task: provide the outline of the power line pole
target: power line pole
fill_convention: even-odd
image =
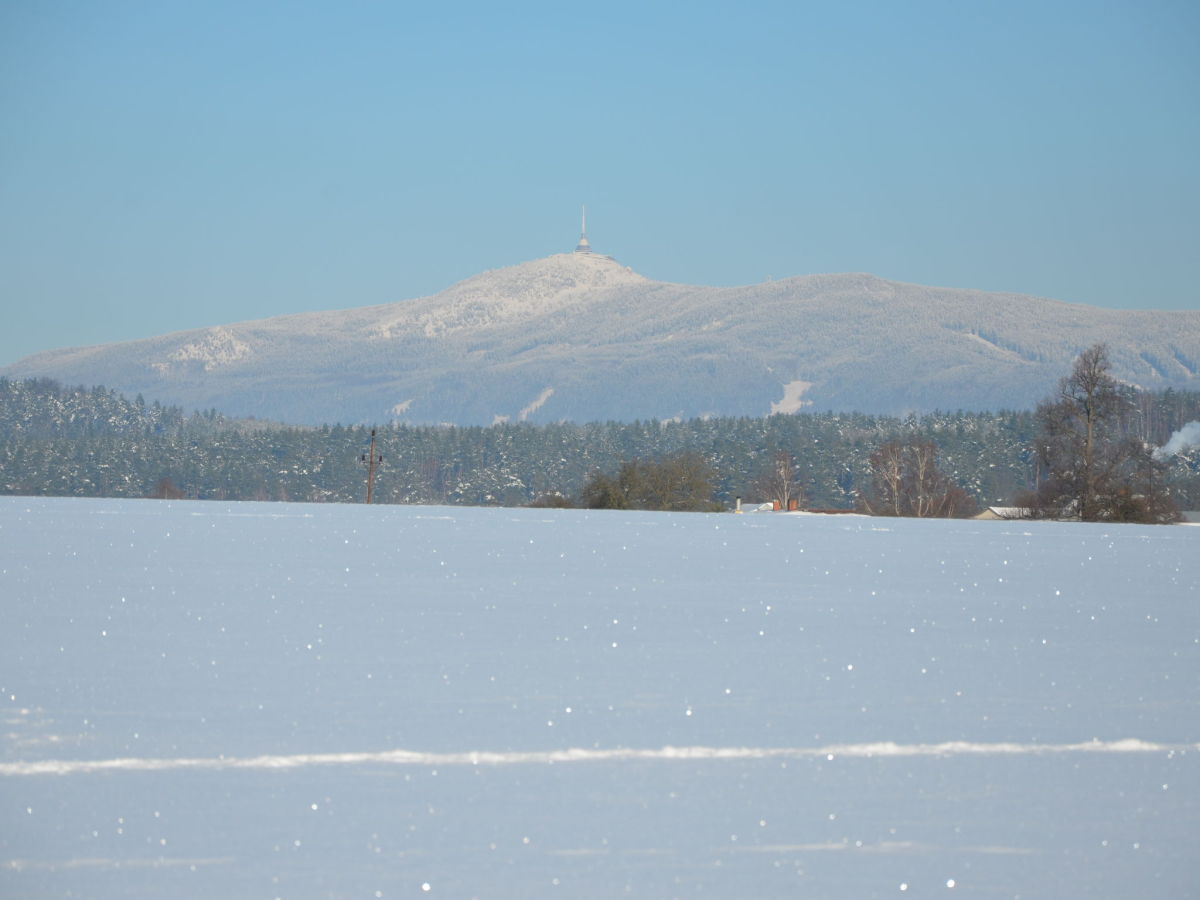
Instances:
[[[383,459],[382,455],[377,455],[375,450],[376,444],[376,429],[371,429],[371,438],[369,451],[361,456],[361,461],[367,464],[368,468],[366,501],[367,505],[372,503],[373,495],[373,485],[375,474],[376,465],[382,463]]]

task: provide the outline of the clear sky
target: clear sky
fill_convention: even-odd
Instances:
[[[653,279],[730,286],[808,273],[858,271],[924,284],[1014,291],[1110,307],[1200,309],[1200,6],[1195,0],[1119,2],[656,2],[459,3],[143,0],[5,0],[0,18],[0,365],[43,349],[113,341],[292,312],[374,304],[429,294],[475,273],[574,248],[581,202],[588,205],[591,244]]]

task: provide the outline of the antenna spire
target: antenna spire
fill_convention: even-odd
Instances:
[[[579,242],[574,252],[577,253],[591,253],[592,251],[587,238],[586,229],[586,205],[582,205],[581,235]]]

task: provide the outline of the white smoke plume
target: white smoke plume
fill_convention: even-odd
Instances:
[[[1161,460],[1173,456],[1192,446],[1200,447],[1200,421],[1191,421],[1173,434],[1166,443],[1154,452],[1154,458]]]

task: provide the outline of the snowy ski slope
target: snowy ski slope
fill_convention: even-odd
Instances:
[[[891,520],[847,516],[728,515],[22,498],[0,499],[0,896],[126,898],[527,897],[1184,897],[1200,890],[1200,528]]]

